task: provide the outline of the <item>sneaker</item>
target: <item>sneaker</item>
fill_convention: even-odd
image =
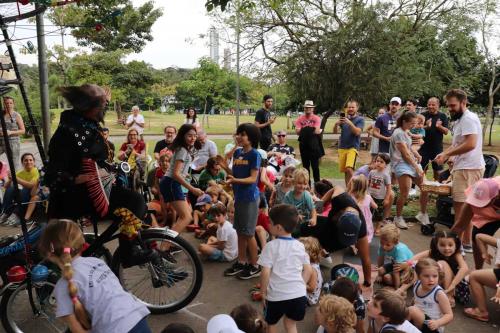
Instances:
[[[239,263],[237,260],[232,266],[224,271],[224,275],[227,276],[233,276],[238,274],[244,270],[246,266],[246,264]]]
[[[465,257],[466,257],[466,253],[463,247],[463,245],[461,245],[460,250],[462,256]]]
[[[408,197],[416,197],[418,193],[416,189],[410,189],[409,192]]]
[[[466,253],[473,253],[473,250],[472,245],[464,244],[461,246],[463,247],[463,251]]]
[[[321,256],[320,259],[320,266],[327,267],[332,267],[333,265],[333,261],[329,253],[326,257]]]
[[[416,219],[423,225],[430,225],[431,223],[428,214],[426,213],[419,212],[416,216]]]
[[[237,276],[239,279],[246,280],[260,276],[261,270],[260,266],[259,265],[255,266],[248,264],[247,264],[243,270]]]
[[[3,212],[0,216],[0,224],[5,224],[9,216],[8,214],[4,213]]]
[[[5,225],[10,226],[16,226],[20,224],[21,223],[21,219],[16,215],[18,214],[12,213],[7,219],[5,223]]]
[[[408,226],[406,222],[402,216],[398,216],[400,217],[394,217],[394,222],[397,227],[401,229],[408,229]]]

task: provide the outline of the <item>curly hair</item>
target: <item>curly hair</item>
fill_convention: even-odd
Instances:
[[[310,261],[312,263],[319,263],[320,261],[321,256],[322,248],[317,238],[311,237],[302,237],[298,240],[303,243],[307,254],[309,255]]]
[[[334,332],[341,333],[347,333],[352,331],[356,324],[357,320],[353,305],[345,298],[333,295],[324,295],[319,302],[319,311],[324,317],[329,327],[332,327]]]

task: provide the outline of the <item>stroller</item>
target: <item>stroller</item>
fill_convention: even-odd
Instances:
[[[431,218],[431,223],[427,225],[421,225],[421,233],[424,235],[432,235],[435,231],[435,224],[441,224],[450,228],[454,225],[455,213],[453,207],[453,200],[451,196],[438,196],[436,203],[437,216],[435,218]],[[485,162],[485,171],[483,177],[486,178],[490,178],[494,176],[496,172],[499,162],[498,156],[485,154],[483,155]]]

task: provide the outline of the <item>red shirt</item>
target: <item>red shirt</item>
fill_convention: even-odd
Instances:
[[[269,216],[261,212],[258,214],[257,225],[262,226],[269,234],[270,232],[270,220]]]
[[[140,154],[140,153],[144,151],[146,147],[144,141],[139,140],[134,146],[133,148],[135,152]],[[125,152],[127,150],[129,143],[126,142],[121,145],[120,150]]]
[[[309,118],[305,115],[301,115],[296,121],[295,125],[297,129],[300,129],[304,127],[317,127],[319,128],[321,124],[321,119],[319,116],[312,114]]]

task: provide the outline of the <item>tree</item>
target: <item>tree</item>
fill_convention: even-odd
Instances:
[[[83,46],[90,47],[95,50],[102,50],[111,51],[121,49],[129,49],[135,52],[140,52],[148,41],[152,41],[151,27],[162,14],[162,9],[155,9],[152,1],[148,1],[141,6],[136,8],[133,6],[130,0],[81,0],[78,6],[64,6],[56,8],[48,15],[49,19],[57,25],[70,28],[72,35],[76,38],[78,45]]]

